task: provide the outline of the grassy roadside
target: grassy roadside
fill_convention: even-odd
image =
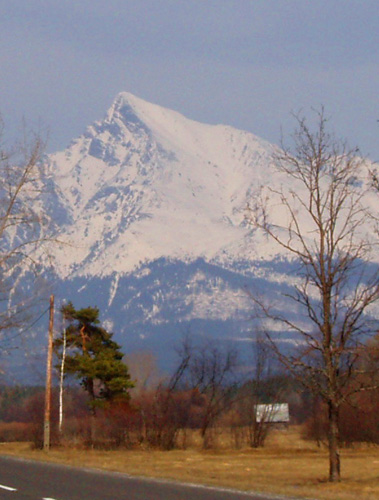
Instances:
[[[39,450],[32,450],[27,443],[0,443],[0,454],[9,454],[39,460],[44,460],[73,465],[91,467],[129,473],[129,474],[234,488],[246,491],[256,491],[280,494],[295,497],[303,497],[326,500],[374,500],[379,498],[379,447],[361,447],[357,449],[342,451],[342,466],[343,482],[336,484],[330,484],[326,481],[328,464],[326,451],[304,442],[290,433],[278,433],[272,437],[266,448],[257,450],[246,449],[238,450],[201,451],[197,449],[165,451],[145,451],[141,450],[105,451],[71,449],[67,448],[53,449],[47,454]]]

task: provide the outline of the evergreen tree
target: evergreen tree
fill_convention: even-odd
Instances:
[[[129,391],[133,386],[127,366],[122,362],[123,356],[119,344],[112,340],[113,335],[100,326],[99,315],[99,309],[95,307],[89,307],[76,310],[71,302],[62,308],[63,315],[68,324],[66,331],[66,345],[67,353],[65,357],[64,373],[73,375],[80,380],[82,386],[90,397],[90,405],[94,413],[97,406],[101,406],[116,399],[129,399]],[[58,357],[62,358],[63,334],[55,340],[54,345]]]

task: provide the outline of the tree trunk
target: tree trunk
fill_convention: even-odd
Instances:
[[[92,448],[94,448],[95,439],[96,419],[96,411],[95,400],[96,402],[94,387],[94,383],[93,379],[87,379],[86,384],[86,389],[90,396],[90,407],[89,428],[88,445]]]
[[[335,482],[340,481],[341,477],[340,468],[339,441],[339,431],[338,429],[339,411],[338,407],[332,402],[329,402],[328,405],[329,433],[328,431],[329,453],[329,482]]]

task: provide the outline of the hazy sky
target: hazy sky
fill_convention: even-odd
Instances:
[[[379,160],[379,100],[378,96],[379,0],[33,0],[0,0],[0,110],[10,135],[14,137],[24,117],[34,128],[40,123],[50,130],[48,151],[62,149],[96,119],[102,118],[119,91],[128,91],[144,99],[176,110],[193,119],[209,123],[223,123],[250,131],[272,142],[278,142],[281,125],[287,133],[294,127],[289,113],[324,105],[338,136],[346,138],[352,146],[357,145],[373,159]]]

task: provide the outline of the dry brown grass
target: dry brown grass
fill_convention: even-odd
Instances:
[[[379,498],[379,448],[364,446],[342,451],[342,466],[343,482],[336,484],[327,483],[328,458],[326,450],[317,448],[314,444],[300,440],[298,429],[293,429],[273,433],[264,449],[254,450],[249,449],[237,450],[226,449],[226,440],[217,451],[201,451],[197,446],[187,450],[161,451],[134,450],[126,451],[113,451],[83,450],[66,448],[54,449],[47,454],[37,450],[33,450],[26,443],[0,444],[0,453],[22,456],[28,458],[58,462],[67,464],[105,469],[124,472],[134,475],[164,478],[239,489],[281,494],[296,497],[304,497],[329,500],[374,500]]]

